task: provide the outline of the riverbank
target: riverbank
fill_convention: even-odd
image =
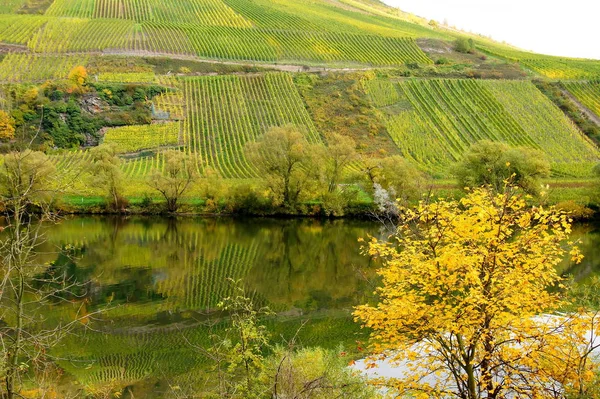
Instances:
[[[240,194],[230,195],[217,199],[203,198],[199,196],[187,196],[179,199],[179,208],[177,212],[167,212],[164,198],[135,192],[125,196],[122,206],[117,210],[110,206],[105,197],[97,195],[79,195],[73,194],[60,197],[55,204],[56,210],[62,213],[83,215],[92,214],[115,214],[212,217],[234,215],[268,217],[366,218],[372,218],[377,212],[377,207],[372,197],[363,192],[355,199],[333,210],[318,199],[297,204],[294,208],[274,205],[267,197],[258,195],[254,190]],[[595,180],[548,179],[542,183],[542,198],[531,201],[551,205],[555,205],[571,213],[576,220],[600,219],[599,191]],[[428,194],[435,198],[461,198],[465,192],[459,188],[454,180],[441,180],[433,182],[430,186],[423,190],[424,196]],[[419,199],[413,198],[409,203],[416,204]]]

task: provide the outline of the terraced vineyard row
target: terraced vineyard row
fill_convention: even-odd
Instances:
[[[370,15],[361,11],[359,6],[353,9],[349,7],[337,7],[326,1],[294,0],[223,0],[227,5],[250,21],[256,26],[267,29],[290,30],[321,32],[352,32],[369,35],[379,35],[387,37],[443,37],[443,34],[403,20],[384,15]]]
[[[379,35],[387,37],[443,37],[443,34],[380,12],[373,15],[374,8],[366,12],[363,3],[352,2],[350,6],[338,7],[328,3],[303,0],[184,0],[173,2],[158,0],[55,0],[46,12],[47,16],[86,18],[125,19],[140,22],[152,21],[161,23],[166,22],[191,23],[203,26],[222,26],[248,28],[254,26],[267,29],[320,32],[353,32],[369,35]]]
[[[245,143],[257,139],[271,127],[292,124],[304,130],[308,141],[315,143],[320,142],[320,138],[289,75],[282,73],[271,73],[261,76],[247,77],[227,76],[192,78],[183,80],[187,112],[184,124],[184,142],[190,154],[197,154],[204,164],[213,166],[225,177],[241,178],[256,176],[252,166],[246,161],[243,150]]]
[[[525,67],[537,73],[553,79],[595,79],[600,78],[600,60],[595,60],[550,56],[523,51],[518,49],[497,44],[492,45],[488,44],[477,46],[482,50],[496,56],[520,63]]]
[[[166,92],[153,98],[153,106],[152,110],[155,115],[160,115],[165,118],[179,120],[183,119],[185,114],[183,106],[185,102],[182,90],[180,90],[173,92]],[[161,82],[162,85],[170,82]]]
[[[17,82],[26,81],[30,82],[41,81],[52,79],[66,79],[72,68],[79,65],[87,65],[88,57],[84,55],[41,56],[36,56],[28,54],[21,54],[9,53],[4,57],[0,63],[0,82]]]
[[[147,72],[125,73],[106,72],[98,73],[96,78],[98,82],[107,82],[130,83],[151,83],[155,81],[156,77],[153,72]],[[85,65],[84,63],[79,65]]]
[[[372,103],[377,107],[386,107],[397,103],[400,101],[400,97],[397,86],[387,79],[381,79],[377,78],[375,79],[367,79],[363,80],[363,85]]]
[[[108,129],[104,137],[104,143],[113,143],[117,146],[117,150],[122,153],[135,152],[146,149],[152,149],[163,146],[167,146],[178,145],[181,127],[180,122],[171,122],[169,123],[163,123],[147,125],[133,126],[127,126]]]
[[[19,15],[0,15],[0,42],[12,44],[25,45],[29,42],[30,38],[48,21],[48,18],[39,16]]]
[[[525,131],[538,147],[547,154],[552,163],[553,170],[555,175],[576,176],[589,176],[593,167],[598,163],[600,154],[597,147],[565,116],[563,112],[547,99],[532,83],[511,81],[500,82],[494,81],[486,81],[480,83],[490,91],[503,107]]]
[[[557,59],[551,57],[543,59],[530,59],[522,60],[521,64],[534,71],[552,79],[595,79],[600,78],[600,61],[594,60]]]
[[[99,19],[95,20],[77,19],[52,18],[28,40],[28,45],[32,51],[40,53],[82,52],[99,51],[110,49],[129,49],[136,46],[141,39],[141,27],[132,22],[124,20],[107,20]]]
[[[240,27],[250,27],[251,23],[236,13],[220,0],[180,0],[171,2],[162,0],[55,0],[45,15],[63,17],[118,19],[126,19],[140,22],[145,21],[172,22],[197,23],[204,26],[209,25]]]
[[[555,174],[561,176],[588,176],[592,167],[600,158],[600,152],[562,113],[529,82],[474,81],[470,80],[407,80],[398,84],[403,99],[411,105],[393,114],[384,117],[390,134],[404,155],[436,175],[447,175],[447,166],[460,159],[462,155],[474,142],[485,139],[507,142],[512,145],[536,148],[547,154],[552,163]],[[379,104],[386,103],[387,90],[380,90]]]
[[[130,180],[140,180],[146,178],[154,170],[164,170],[164,157],[160,153],[153,156],[136,158],[123,162],[122,169],[125,177]]]
[[[575,82],[563,83],[563,86],[572,94],[576,97],[579,102],[580,102],[591,111],[600,117],[600,80],[595,82]]]
[[[419,49],[414,40],[404,37],[390,37],[340,32],[272,29],[234,26],[209,26],[211,24],[158,22],[148,21],[141,23],[124,19],[101,19],[65,18],[13,15],[3,15],[0,19],[0,41],[28,46],[32,51],[39,53],[108,52],[128,52],[135,51],[190,55],[221,60],[236,60],[274,62],[279,61],[307,61],[319,63],[356,63],[385,66],[401,65],[410,62],[427,64],[433,62]]]

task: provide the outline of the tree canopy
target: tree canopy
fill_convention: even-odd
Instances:
[[[490,189],[476,189],[459,201],[422,201],[415,209],[401,209],[402,221],[390,241],[371,240],[368,245],[368,254],[383,258],[385,264],[379,271],[383,285],[378,290],[379,304],[358,306],[354,316],[372,330],[372,345],[377,359],[403,360],[406,370],[403,376],[386,383],[403,394],[421,397],[456,397],[466,399],[519,397],[551,398],[566,387],[577,390],[592,379],[598,365],[582,361],[586,354],[574,349],[587,346],[589,318],[559,316],[553,313],[565,304],[565,296],[559,288],[563,281],[555,269],[568,252],[576,262],[581,259],[577,248],[563,245],[571,231],[569,216],[559,211],[528,206],[516,187],[507,187],[502,193],[495,193]]]
[[[293,124],[282,127],[274,127],[269,130],[258,141],[246,143],[245,152],[248,159],[259,171],[262,177],[266,178],[268,187],[276,203],[280,203],[288,207],[296,205],[309,184],[314,180],[315,162],[315,155],[320,153],[318,146],[307,142],[303,134]]]
[[[149,182],[150,186],[159,192],[166,199],[166,210],[169,212],[176,212],[179,207],[179,201],[181,197],[195,180],[197,176],[193,163],[183,152],[176,150],[168,150],[164,152],[165,162],[165,169],[164,173],[160,170],[155,170],[150,176]]]
[[[456,168],[456,175],[462,187],[471,187],[490,186],[497,192],[502,191],[505,180],[511,178],[512,182],[530,194],[537,194],[540,187],[540,179],[550,175],[550,165],[543,153],[534,149],[523,147],[513,148],[504,143],[485,140],[473,145]]]

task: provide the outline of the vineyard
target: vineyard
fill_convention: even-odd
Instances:
[[[126,19],[139,22],[146,21],[193,23],[203,25],[213,25],[239,27],[251,27],[250,23],[219,0],[180,0],[176,1],[152,0],[55,0],[45,15],[60,17],[92,18],[99,19]]]
[[[576,97],[579,102],[580,102],[591,111],[600,117],[600,80],[595,82],[575,82],[563,83],[563,86],[572,94]]]
[[[600,60],[594,60],[551,56],[532,53],[501,45],[489,43],[477,46],[479,49],[489,54],[503,58],[511,61],[518,62],[524,67],[536,73],[552,79],[564,79],[568,80],[591,79],[595,79],[600,78]]]
[[[112,128],[107,130],[104,137],[104,143],[114,143],[119,153],[128,153],[135,152],[146,149],[153,149],[159,147],[176,145],[179,143],[180,129],[180,122],[173,122],[171,123],[165,123],[136,126],[127,126],[116,128]]]
[[[39,56],[27,54],[15,54],[9,53],[4,57],[0,63],[0,82],[19,82],[26,81],[30,82],[43,81],[53,79],[66,79],[69,73],[75,66],[82,65],[86,65],[88,59],[85,55],[53,56]]]
[[[0,15],[0,42],[10,43],[8,44],[26,45],[34,35],[37,32],[47,23],[48,18],[39,16],[13,15]]]
[[[0,42],[23,45],[37,53],[143,52],[190,55],[218,60],[274,62],[309,62],[334,65],[351,64],[385,66],[398,66],[407,63],[433,63],[417,45],[414,39],[423,36],[440,37],[444,36],[421,26],[385,15],[371,15],[358,8],[341,8],[327,3],[304,0],[191,0],[172,1],[156,0],[54,0],[43,16],[10,14],[17,5],[7,5],[1,12],[7,13],[0,18]]]
[[[96,75],[96,80],[99,82],[131,83],[151,83],[155,81],[156,77],[153,72],[120,73],[107,72],[103,72]],[[79,65],[85,65],[84,63]]]
[[[447,167],[459,159],[472,143],[485,139],[503,141],[516,146],[526,146],[542,150],[551,159],[554,175],[579,177],[590,175],[593,166],[600,160],[600,152],[550,101],[529,82],[451,80],[409,80],[398,82],[384,80],[365,84],[376,104],[391,105],[396,98],[396,86],[401,96],[392,112],[386,113],[384,108],[382,114],[390,134],[404,155],[435,175],[442,176],[448,173]]]
[[[242,178],[255,176],[254,170],[245,159],[243,148],[246,142],[255,140],[271,127],[292,124],[304,131],[308,141],[315,143],[320,142],[320,137],[313,124],[293,83],[290,75],[282,73],[272,73],[261,76],[226,76],[193,78],[182,80],[187,111],[184,123],[184,142],[189,153],[197,155],[207,165],[214,167],[225,177]]]
[[[330,63],[351,62],[375,65],[401,65],[408,62],[427,64],[431,62],[412,39],[329,32],[289,31],[158,22],[146,22],[139,24],[129,20],[85,19],[51,19],[28,40],[28,45],[34,52],[45,53],[96,52],[100,51],[145,52],[192,55],[204,58],[227,60],[275,62],[280,61],[309,61],[319,63]]]
[[[529,59],[521,61],[522,65],[540,74],[553,79],[596,79],[600,78],[600,61],[592,60],[558,59],[549,57],[544,59]]]

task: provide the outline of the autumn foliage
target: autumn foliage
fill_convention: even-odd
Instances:
[[[584,309],[571,313],[558,313],[567,303],[562,280],[554,268],[569,254],[576,261],[582,259],[577,248],[565,243],[572,229],[567,214],[551,208],[529,207],[518,189],[508,186],[500,195],[486,189],[476,189],[459,201],[440,200],[435,202],[423,201],[414,209],[401,208],[401,223],[389,241],[370,240],[367,247],[369,255],[382,258],[385,264],[379,271],[383,285],[378,290],[379,304],[358,306],[354,314],[356,319],[372,330],[373,368],[378,360],[398,362],[403,371],[398,378],[378,381],[404,395],[420,397],[455,397],[467,399],[520,397],[535,398],[564,398],[567,392],[583,393],[598,369],[590,359],[590,327],[599,321]]]
[[[68,79],[72,81],[75,85],[80,86],[84,85],[88,77],[88,73],[86,68],[83,66],[75,66],[70,72],[68,76]]]
[[[0,109],[0,140],[9,140],[13,138],[15,133],[14,120],[4,111]]]

